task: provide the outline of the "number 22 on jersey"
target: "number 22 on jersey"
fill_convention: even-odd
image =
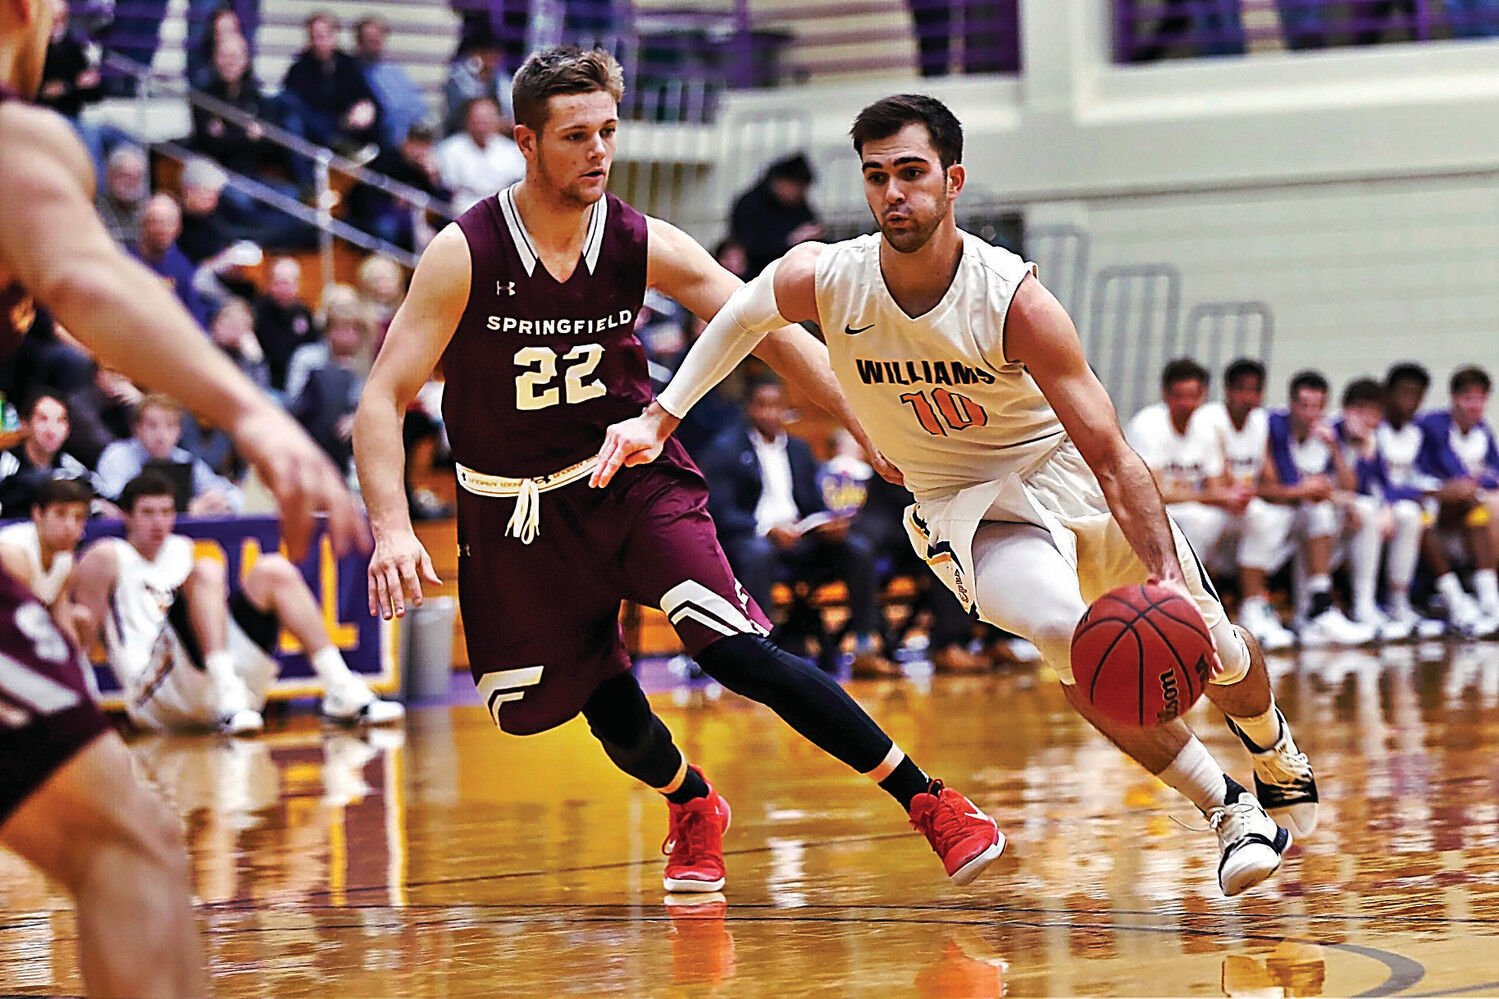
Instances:
[[[559,404],[577,404],[604,396],[607,390],[599,379],[591,377],[604,355],[605,347],[598,343],[578,344],[560,357],[552,348],[536,346],[524,347],[514,355],[514,365],[524,370],[516,376],[516,409],[522,411],[542,410]],[[557,385],[559,361],[563,384]]]
[[[934,436],[946,436],[949,431],[961,431],[974,426],[981,427],[987,425],[988,415],[982,406],[967,396],[937,387],[929,393],[924,391],[906,393],[899,397],[901,402],[911,406],[922,429]]]

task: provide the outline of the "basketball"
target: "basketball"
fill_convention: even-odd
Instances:
[[[1108,592],[1093,602],[1078,624],[1073,637],[1071,660],[1077,688],[1104,717],[1129,725],[1150,726],[1162,724],[1185,714],[1204,692],[1214,650],[1204,620],[1190,599],[1163,587],[1146,584],[1124,586]]]

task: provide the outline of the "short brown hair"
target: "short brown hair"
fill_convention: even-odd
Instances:
[[[911,123],[925,126],[943,170],[963,160],[963,133],[961,124],[948,107],[940,101],[927,95],[911,94],[898,94],[877,101],[861,110],[849,131],[855,149],[860,155],[866,142],[890,138]]]
[[[162,393],[148,393],[140,400],[135,409],[131,422],[132,428],[139,425],[145,411],[150,408],[158,408],[180,417],[182,412],[182,407],[176,400]]]
[[[548,102],[551,97],[605,91],[617,102],[621,99],[624,89],[622,68],[612,55],[601,49],[584,50],[575,46],[558,46],[539,51],[531,55],[516,73],[512,87],[512,103],[516,123],[540,132],[547,121]]]

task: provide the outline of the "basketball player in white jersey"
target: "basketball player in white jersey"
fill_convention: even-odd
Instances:
[[[87,612],[73,603],[68,594],[67,587],[75,560],[75,551],[82,538],[94,494],[89,482],[80,479],[59,478],[44,480],[35,490],[30,520],[9,525],[0,530],[0,563],[14,577],[28,587],[40,602],[50,610],[59,629],[76,643],[89,626]]]
[[[1266,373],[1263,363],[1249,358],[1240,358],[1229,364],[1224,373],[1224,402],[1207,402],[1192,415],[1192,431],[1205,430],[1217,440],[1230,478],[1241,488],[1258,490],[1268,448],[1268,416],[1262,405]],[[1230,525],[1228,533],[1238,537],[1236,556],[1241,596],[1239,623],[1268,651],[1284,650],[1295,644],[1296,635],[1287,629],[1269,603],[1266,568],[1256,552],[1281,548],[1290,529],[1266,500],[1256,496]]]
[[[260,731],[266,693],[279,668],[272,657],[283,626],[299,640],[324,687],[322,714],[341,723],[384,724],[404,717],[402,705],[381,700],[349,669],[324,629],[322,611],[298,569],[279,554],[263,554],[238,586],[230,587],[221,561],[197,557],[191,539],[175,533],[175,486],[158,473],[147,471],[129,482],[120,494],[119,504],[125,516],[125,538],[100,538],[83,556],[76,571],[74,594],[93,620],[101,623],[108,662],[125,691],[127,715],[141,728],[165,731],[215,727],[226,734],[241,735]]]
[[[986,621],[1033,641],[1060,676],[1072,704],[1114,743],[1201,808],[1220,839],[1220,887],[1234,896],[1275,872],[1291,835],[1267,815],[1268,804],[1301,834],[1316,823],[1317,791],[1310,766],[1273,701],[1262,656],[1228,622],[1186,541],[1169,521],[1149,470],[1124,441],[1111,402],[1087,364],[1070,318],[1022,259],[957,229],[950,206],[965,186],[961,125],[945,106],[928,96],[900,95],[879,101],[861,111],[852,129],[868,202],[882,231],[840,244],[801,244],[735,294],[695,344],[671,385],[641,416],[609,429],[595,481],[607,481],[619,467],[651,461],[689,406],[740,362],[765,333],[789,322],[816,321],[826,333],[832,365],[855,412],[883,453],[899,467],[917,500],[906,517],[913,545],[956,595]],[[1253,753],[1258,800],[1225,774],[1182,721],[1146,729],[1107,722],[1072,688],[1070,637],[1088,602],[1112,587],[1149,578],[1189,594],[1203,613],[1218,649],[1208,696],[1228,713],[1233,730]]]

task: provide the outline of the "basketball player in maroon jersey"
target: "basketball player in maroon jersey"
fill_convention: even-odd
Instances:
[[[0,245],[0,360],[16,347],[41,304],[110,366],[157,390],[169,391],[197,413],[230,432],[240,453],[254,464],[279,498],[287,543],[299,554],[308,546],[315,511],[328,511],[334,543],[341,551],[363,542],[361,521],[332,464],[291,419],[251,385],[208,340],[158,279],[114,245],[93,210],[93,172],[84,148],[63,119],[18,98],[36,91],[55,17],[62,7],[58,0],[0,0]],[[134,775],[130,754],[91,700],[83,679],[87,663],[56,629],[44,608],[10,575],[0,570],[0,840],[75,896],[82,974],[89,994],[147,996],[206,995],[208,991],[189,895],[186,856],[177,819]]]
[[[680,752],[630,672],[617,617],[622,599],[663,608],[690,654],[722,685],[772,708],[800,734],[881,786],[906,808],[956,883],[967,884],[1000,853],[1004,843],[994,823],[963,796],[928,778],[830,678],[765,640],[769,621],[733,578],[706,509],[707,485],[675,440],[657,464],[624,470],[605,490],[588,487],[606,427],[651,401],[645,356],[632,328],[648,287],[664,293],[706,320],[740,284],[687,235],[606,193],[622,87],[620,66],[605,52],[558,47],[532,55],[514,78],[515,138],[528,163],[523,181],[481,202],[440,233],[425,252],[364,391],[355,424],[356,460],[376,539],[370,574],[371,611],[390,616],[421,600],[420,579],[436,582],[429,557],[412,532],[402,485],[401,413],[440,360],[446,377],[444,411],[458,473],[459,590],[472,671],[484,703],[502,731],[527,735],[557,726],[581,712],[616,766],[664,794],[669,802],[667,891],[715,891],[724,885],[722,836],[729,823],[729,807]],[[808,391],[813,400],[857,428],[833,379],[824,346],[797,326],[773,333],[761,356]]]

